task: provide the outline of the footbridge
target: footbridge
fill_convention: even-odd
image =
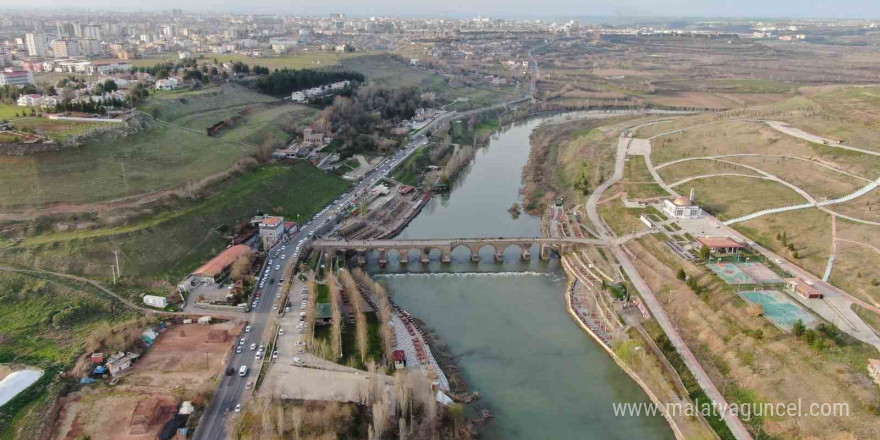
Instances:
[[[534,245],[539,246],[541,259],[547,260],[553,252],[560,253],[568,252],[575,246],[605,246],[604,240],[571,237],[557,238],[533,237],[496,237],[490,238],[426,239],[413,239],[343,240],[317,239],[310,243],[311,248],[333,254],[355,252],[358,256],[358,263],[365,263],[365,254],[370,251],[378,251],[380,264],[387,264],[388,252],[397,252],[403,264],[414,260],[423,263],[429,263],[431,251],[439,250],[443,262],[450,262],[452,252],[458,248],[467,249],[470,253],[472,261],[480,261],[479,251],[486,247],[491,247],[497,261],[502,261],[505,250],[512,246],[518,247],[523,259],[527,260],[531,259],[531,250]]]

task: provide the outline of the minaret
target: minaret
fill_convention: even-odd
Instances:
[[[696,189],[692,188],[690,190],[689,200],[692,202],[696,201],[695,200],[695,190]]]

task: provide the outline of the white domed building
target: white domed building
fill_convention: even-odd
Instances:
[[[694,197],[694,190],[692,189],[689,198],[683,196],[679,196],[671,200],[666,198],[663,202],[663,210],[670,218],[683,219],[693,219],[703,217],[703,210],[693,201]]]

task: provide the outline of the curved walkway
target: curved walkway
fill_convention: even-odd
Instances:
[[[848,172],[837,168],[822,161],[800,156],[763,154],[759,153],[736,153],[734,154],[719,155],[696,157],[691,157],[674,160],[656,166],[657,170],[658,169],[684,162],[696,160],[710,160],[729,157],[775,157],[792,159],[804,161],[865,182],[873,182],[871,179]]]
[[[689,177],[679,181],[669,184],[670,187],[675,187],[681,185],[690,181],[700,179],[714,177],[740,177],[761,179],[772,180],[765,176],[759,176],[747,174],[735,173],[719,173],[717,174],[707,174]]]
[[[597,205],[602,195],[609,187],[623,178],[627,149],[632,139],[625,136],[626,130],[619,137],[615,161],[614,174],[608,179],[600,184],[590,196],[585,207],[588,216],[602,239],[607,241],[621,267],[638,291],[645,304],[682,358],[684,362],[708,397],[716,403],[723,406],[727,405],[726,400],[691,351],[680,335],[655,296],[621,247],[610,238],[612,234],[599,215]],[[724,420],[737,440],[753,440],[751,435],[740,420],[729,412],[724,412]],[[635,130],[642,126],[650,124],[643,124],[629,129]],[[651,171],[655,169],[648,164]]]
[[[811,134],[803,130],[791,126],[787,123],[780,121],[772,121],[768,120],[764,121],[767,125],[780,132],[806,141],[821,144],[833,148],[837,148],[870,155],[880,156],[880,152],[846,145],[831,139]]]

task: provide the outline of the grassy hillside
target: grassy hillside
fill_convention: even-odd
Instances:
[[[268,105],[279,100],[238,86],[220,86],[194,91],[164,92],[151,96],[141,109],[172,125],[154,123],[129,136],[104,135],[97,137],[74,149],[23,156],[0,156],[0,186],[5,189],[0,195],[0,208],[15,210],[52,203],[91,203],[138,195],[160,190],[175,189],[228,170],[240,159],[253,153],[256,146],[267,144],[281,146],[291,141],[293,129],[311,123],[317,115],[316,110],[297,105]],[[241,114],[243,119],[213,138],[205,135],[205,129],[220,121]],[[28,124],[56,122],[34,118],[21,121]],[[91,123],[81,124],[87,128]]]
[[[116,349],[124,348],[126,323],[134,321],[138,315],[122,306],[119,302],[93,288],[43,277],[4,272],[0,272],[0,306],[3,310],[0,320],[0,362],[39,367],[44,370],[44,376],[34,384],[0,409],[0,440],[36,439],[43,421],[60,391],[72,382],[61,378],[58,373],[68,370],[88,345],[99,344]]]
[[[256,92],[240,86],[232,85],[206,87],[200,90],[160,91],[152,95],[139,109],[145,112],[152,114],[160,119],[173,122],[184,116],[198,114],[219,109],[231,109],[259,103],[276,102],[276,98]],[[224,119],[220,117],[217,121]]]
[[[212,174],[227,170],[237,160],[250,152],[246,148],[230,143],[218,142],[208,136],[169,126],[158,126],[121,138],[109,135],[96,138],[77,148],[56,152],[41,153],[28,156],[0,156],[0,187],[5,188],[0,194],[0,208],[35,206],[54,202],[82,203],[99,201],[176,187]]]
[[[113,258],[112,250],[118,250],[123,276],[143,280],[163,278],[173,282],[196,267],[228,244],[226,235],[236,223],[247,219],[261,209],[268,213],[278,214],[295,220],[297,215],[307,219],[345,189],[347,183],[341,179],[324,173],[306,163],[296,163],[290,166],[275,165],[249,172],[236,180],[214,188],[213,195],[198,201],[179,201],[173,207],[140,217],[121,226],[111,226],[71,231],[52,231],[27,236],[23,241],[0,249],[0,259],[31,267],[43,268],[104,278],[110,277],[108,268]]]

